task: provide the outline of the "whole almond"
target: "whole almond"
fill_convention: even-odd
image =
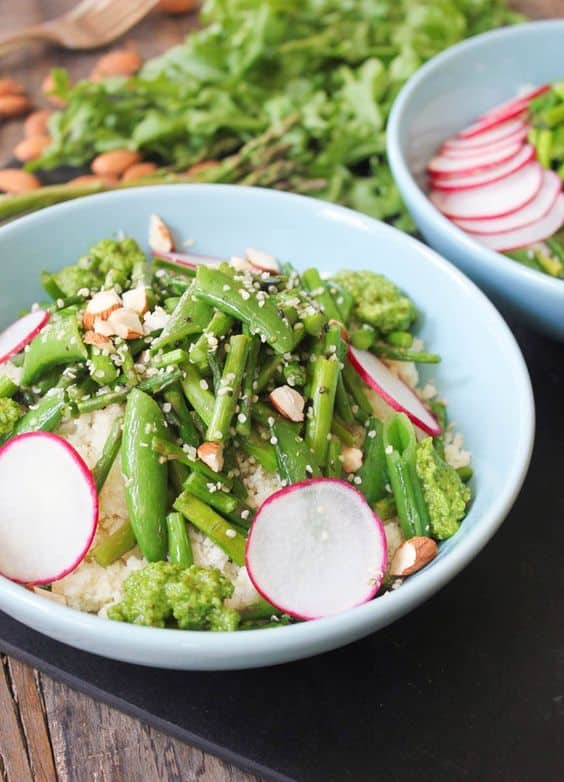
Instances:
[[[186,170],[186,174],[193,176],[205,171],[218,165],[218,161],[210,159],[196,163],[191,166]]]
[[[50,137],[46,135],[36,135],[24,139],[15,146],[14,151],[14,156],[22,162],[25,162],[34,160],[40,156],[45,148],[51,143]]]
[[[390,566],[390,575],[397,577],[404,577],[416,572],[431,561],[437,554],[437,544],[433,539],[423,536],[416,536],[409,539],[399,546],[396,550],[392,558]]]
[[[29,111],[31,107],[31,103],[25,95],[11,94],[0,96],[0,117],[6,118],[17,117]]]
[[[100,58],[95,67],[95,73],[103,77],[122,76],[130,76],[136,73],[142,65],[142,60],[139,54],[135,50],[129,49],[120,49],[112,51]]]
[[[48,74],[48,76],[44,79],[42,83],[41,88],[42,93],[46,96],[49,102],[54,106],[58,108],[64,108],[67,102],[58,96],[51,94],[55,87],[55,82],[52,74]]]
[[[73,186],[80,186],[94,184],[100,184],[109,187],[116,185],[118,181],[117,178],[108,176],[100,176],[93,174],[88,174],[86,175],[82,175],[68,181],[66,185]]]
[[[157,6],[157,10],[170,14],[181,14],[193,11],[200,6],[199,0],[160,0]]]
[[[14,79],[7,77],[0,79],[0,96],[9,95],[14,95],[26,93],[22,83]]]
[[[41,187],[40,181],[33,175],[20,169],[4,169],[0,171],[0,191],[12,194],[16,194],[30,191]]]
[[[99,155],[92,161],[91,168],[94,174],[102,176],[120,176],[129,168],[140,161],[141,157],[138,152],[133,151],[126,149],[117,149]]]
[[[49,119],[52,115],[52,112],[48,110],[40,110],[31,113],[26,119],[24,123],[24,135],[27,137],[31,137],[39,135],[48,135],[48,123]]]
[[[124,173],[122,177],[122,181],[130,181],[142,178],[154,172],[157,168],[156,164],[151,162],[140,162],[142,163],[137,163],[129,167]]]

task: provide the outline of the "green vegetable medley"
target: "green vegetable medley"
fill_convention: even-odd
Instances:
[[[505,0],[213,0],[208,0],[201,15],[206,28],[188,36],[184,44],[147,63],[138,76],[98,82],[83,81],[72,87],[64,70],[55,70],[56,94],[69,104],[52,118],[49,131],[54,141],[32,168],[85,164],[101,152],[124,147],[141,151],[147,157],[178,170],[202,160],[225,160],[222,165],[202,171],[203,180],[265,185],[309,193],[341,203],[411,231],[414,227],[401,201],[385,159],[385,126],[392,103],[404,81],[428,58],[466,37],[523,18],[507,10]],[[73,196],[61,186],[9,200],[0,211],[4,216]],[[160,171],[153,181],[175,181],[173,176]]]
[[[115,460],[120,458],[129,520],[111,534],[100,535],[87,558],[107,568],[137,546],[149,564],[126,577],[122,601],[109,609],[111,619],[140,624],[216,631],[266,627],[290,621],[263,600],[242,613],[224,605],[234,587],[220,571],[195,564],[188,530],[195,527],[241,568],[245,563],[245,543],[255,510],[241,471],[242,457],[288,485],[319,476],[349,480],[384,519],[397,519],[404,538],[424,536],[442,540],[456,533],[470,499],[469,466],[457,471],[445,461],[446,408],[439,402],[432,407],[444,431],[439,437],[422,437],[405,414],[373,405],[373,396],[349,360],[349,344],[389,361],[429,363],[439,362],[439,356],[421,350],[411,331],[418,312],[409,297],[384,276],[366,271],[345,271],[328,280],[313,267],[301,272],[263,252],[248,250],[247,257],[189,267],[157,256],[149,264],[134,239],[102,240],[73,266],[41,276],[52,303],[42,303],[51,319],[12,363],[22,368],[20,384],[0,376],[0,441],[30,430],[56,431],[64,420],[120,403],[125,410],[113,425],[92,476],[100,493]]]

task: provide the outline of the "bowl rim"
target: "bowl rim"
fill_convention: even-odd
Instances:
[[[493,44],[500,38],[519,38],[541,28],[560,28],[564,38],[564,18],[533,21],[513,26],[508,26],[482,33],[460,42],[433,57],[412,75],[402,88],[393,105],[387,127],[387,152],[394,177],[402,193],[405,188],[425,216],[430,221],[453,241],[457,242],[467,252],[479,258],[486,268],[493,265],[506,274],[512,274],[524,283],[537,286],[537,292],[543,291],[550,294],[564,297],[564,281],[518,263],[495,251],[489,249],[473,239],[434,206],[426,194],[420,187],[407,164],[400,142],[400,129],[404,119],[404,114],[412,97],[426,79],[446,67],[449,63],[468,51]]]
[[[80,648],[86,648],[83,639],[92,636],[112,651],[94,653],[110,657],[153,666],[218,670],[252,667],[300,658],[338,647],[387,625],[417,606],[441,588],[468,564],[487,543],[505,519],[520,491],[529,466],[534,442],[535,412],[532,386],[526,364],[516,340],[502,316],[481,290],[452,264],[422,242],[382,222],[344,207],[300,195],[261,188],[210,184],[175,184],[101,193],[52,206],[14,221],[0,228],[0,247],[4,237],[52,220],[65,220],[74,213],[93,208],[96,203],[127,201],[155,202],[164,206],[168,193],[193,191],[204,195],[210,191],[225,195],[243,191],[273,204],[289,201],[300,202],[304,209],[322,210],[321,214],[359,230],[398,237],[427,263],[437,268],[453,285],[471,296],[480,310],[482,323],[511,361],[520,424],[517,444],[503,487],[487,509],[444,558],[436,561],[431,569],[419,572],[414,580],[408,580],[398,589],[347,611],[325,618],[279,628],[273,633],[254,630],[232,633],[195,631],[145,627],[116,622],[49,601],[0,575],[0,608],[32,627],[51,625],[49,630],[38,630]],[[183,655],[183,664],[166,662],[167,648],[176,661]],[[226,654],[240,661],[229,665],[224,664]],[[206,666],[196,661],[207,654],[211,660]],[[196,655],[195,664],[191,664],[190,654]]]

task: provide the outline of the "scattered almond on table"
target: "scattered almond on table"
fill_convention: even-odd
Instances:
[[[31,103],[28,97],[23,94],[6,94],[4,95],[0,95],[0,118],[14,118],[26,113],[31,109]]]
[[[17,194],[27,192],[39,188],[41,184],[37,177],[21,169],[7,169],[0,170],[0,191],[10,194]]]
[[[130,181],[148,176],[154,172],[157,168],[156,164],[151,162],[142,162],[131,165],[123,174],[122,177],[122,181]]]
[[[119,177],[129,168],[133,165],[141,161],[141,157],[138,152],[126,149],[117,149],[98,155],[92,162],[91,167],[92,173],[102,176],[112,176]]]
[[[55,88],[55,84],[54,79],[50,72],[43,81],[41,86],[41,90],[44,95],[50,103],[54,106],[58,108],[63,108],[66,106],[66,102],[58,96],[51,94]]]
[[[119,49],[110,52],[100,58],[96,65],[90,78],[96,81],[111,77],[120,76],[132,76],[139,70],[143,62],[138,52],[133,49]]]
[[[157,6],[157,10],[163,12],[170,14],[181,14],[190,12],[196,10],[200,4],[200,0],[160,0]]]
[[[12,95],[25,94],[25,89],[21,82],[11,78],[8,77],[4,78],[0,78],[0,96]]]
[[[36,135],[25,138],[17,144],[14,150],[14,154],[17,159],[22,162],[26,162],[34,160],[40,156],[44,150],[51,142],[51,138],[47,135]]]
[[[31,113],[26,119],[24,123],[24,134],[27,138],[40,135],[48,135],[48,122],[53,112],[49,110],[39,110]]]

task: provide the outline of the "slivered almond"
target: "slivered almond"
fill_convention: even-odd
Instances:
[[[340,459],[344,470],[348,473],[352,473],[356,472],[361,468],[363,460],[363,453],[359,448],[353,447],[343,447],[341,452]]]
[[[279,265],[277,259],[271,254],[264,251],[251,248],[246,248],[246,259],[255,267],[263,271],[271,273],[279,273]]]
[[[83,337],[83,341],[85,344],[94,346],[107,351],[112,351],[114,347],[112,342],[109,337],[98,333],[92,330],[85,332]]]
[[[152,250],[157,253],[166,253],[171,252],[174,248],[174,242],[171,231],[161,218],[154,213],[150,218],[149,231],[149,245]]]
[[[287,385],[283,385],[275,389],[269,394],[269,398],[273,406],[281,415],[290,420],[296,422],[300,422],[304,420],[304,411],[305,401],[303,396],[294,389]]]
[[[111,290],[97,292],[89,301],[83,316],[83,325],[86,330],[92,329],[96,320],[107,320],[110,314],[122,306],[120,298],[115,291]]]
[[[220,472],[223,468],[224,464],[223,449],[221,444],[213,442],[204,442],[198,447],[197,452],[199,458],[203,462],[215,472]]]
[[[140,161],[141,157],[139,153],[128,149],[116,149],[111,151],[100,154],[91,162],[91,169],[93,173],[102,176],[112,176],[119,177],[129,168]]]
[[[37,586],[33,586],[32,591],[36,594],[40,596],[62,605],[67,605],[67,601],[65,596]]]
[[[252,264],[246,259],[234,256],[230,260],[230,264],[236,271],[245,273],[253,270]]]
[[[416,536],[409,539],[399,546],[393,555],[390,567],[390,575],[397,577],[404,577],[416,572],[430,562],[437,554],[437,543],[432,539],[425,536]]]
[[[144,333],[142,325],[138,313],[131,309],[123,307],[113,311],[108,318],[108,323],[112,328],[115,334],[120,337],[127,340],[142,337]]]
[[[145,285],[138,285],[137,287],[122,294],[123,306],[136,312],[140,315],[142,315],[148,310],[147,293]]]

